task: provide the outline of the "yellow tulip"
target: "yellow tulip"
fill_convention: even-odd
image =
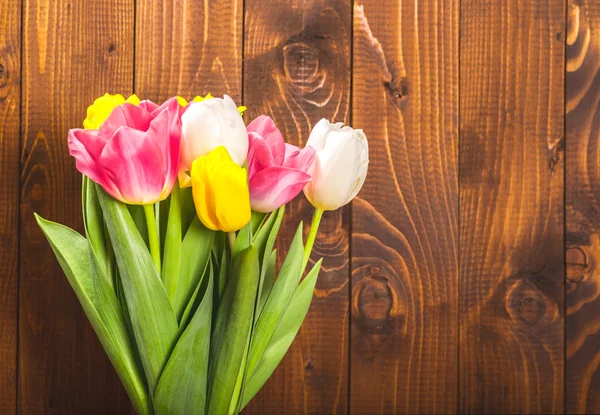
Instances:
[[[246,170],[235,163],[232,159],[224,146],[219,146],[206,155],[200,157],[193,162],[191,170],[192,192],[197,214],[202,223],[210,229],[231,232],[238,230],[245,226],[251,219],[250,201]]]
[[[114,108],[124,103],[130,103],[137,106],[140,102],[140,100],[135,94],[130,96],[127,100],[120,94],[113,95],[106,93],[106,94],[96,99],[93,104],[88,107],[87,112],[87,116],[83,123],[84,129],[98,129],[101,125],[111,113]]]
[[[201,96],[197,96],[193,98],[193,102],[201,102],[208,99],[215,98],[210,94],[212,93],[208,93],[207,95],[203,97]],[[181,106],[183,107],[187,106],[188,102],[186,99],[178,95],[176,97]],[[237,106],[240,115],[243,115],[244,111],[248,108],[244,106]]]

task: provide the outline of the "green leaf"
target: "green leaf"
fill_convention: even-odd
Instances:
[[[114,249],[136,342],[146,375],[151,393],[154,393],[158,380],[178,335],[178,324],[160,277],[145,244],[134,223],[125,204],[110,197],[104,190],[97,186],[97,191]]]
[[[179,325],[179,330],[181,334],[184,331],[187,325],[187,321],[189,320],[189,316],[195,314],[195,307],[197,307],[196,301],[199,294],[200,294],[200,298],[204,298],[204,291],[206,288],[204,282],[207,275],[215,276],[214,275],[213,263],[210,260],[195,290],[184,311]],[[212,302],[214,306],[214,297]],[[214,282],[213,285],[214,288]]]
[[[182,223],[183,228],[182,231],[184,235],[196,216],[196,211],[193,199],[192,189],[191,187],[181,188],[181,195],[182,217],[183,218]]]
[[[180,203],[180,189],[176,183],[170,197],[171,200],[169,205],[168,222],[166,229],[166,233],[164,241],[164,248],[162,272],[164,283],[169,299],[173,302],[180,272],[181,264],[182,228],[182,215]]]
[[[229,414],[231,407],[236,408],[239,397],[234,395],[237,379],[244,366],[244,356],[251,331],[256,297],[259,271],[258,250],[252,245],[235,257],[232,264],[229,281],[217,313],[211,344],[211,350],[209,372],[209,391],[208,414]]]
[[[243,396],[241,402],[240,408],[243,409],[256,394],[272,374],[283,358],[285,354],[291,345],[301,326],[309,309],[322,261],[321,258],[295,290],[292,298],[284,314],[258,364],[255,369],[253,374],[249,375],[244,386]]]
[[[218,280],[217,295],[218,295],[216,303],[219,304],[223,297],[226,289],[228,280],[227,278],[229,270],[229,258],[227,249],[224,249],[221,254],[219,271]]]
[[[101,208],[97,196],[95,186],[87,176],[82,175],[82,208],[84,224],[86,236],[90,243],[101,265],[105,271],[105,275],[108,277],[111,266],[107,252],[107,248],[105,244],[104,223]],[[110,285],[113,284],[112,278],[108,278]]]
[[[139,205],[127,205],[127,207],[135,224],[137,229],[141,236],[146,246],[149,248],[149,243],[148,230],[147,225],[146,218],[143,206]]]
[[[129,335],[116,297],[113,290],[105,276],[92,274],[103,272],[93,251],[90,247],[87,240],[74,230],[59,224],[45,220],[36,214],[36,220],[49,242],[67,278],[109,358],[117,372],[138,414],[151,414],[151,409],[147,389],[142,368],[136,355],[134,342]]]
[[[154,398],[154,405],[157,414],[204,414],[206,406],[208,362],[211,332],[211,324],[214,276],[210,266],[204,289],[204,295],[190,323],[185,330],[177,343],[161,376]]]
[[[221,258],[223,254],[224,253],[222,252],[227,250],[227,238],[225,233],[223,232],[215,232],[215,236],[213,246],[213,251],[215,259],[217,260],[217,264],[219,263],[218,262]]]
[[[275,281],[275,272],[277,257],[277,250],[273,250],[271,254],[265,270],[261,270],[261,272],[264,272],[264,277],[262,282],[262,286],[260,290],[260,296],[258,301],[257,310],[257,314],[255,318],[258,318],[270,293],[272,288]]]
[[[238,254],[244,250],[249,247],[252,242],[252,223],[251,221],[241,229],[237,233],[235,241],[231,255],[234,257]]]
[[[263,221],[263,223],[254,237],[253,242],[257,247],[259,251],[259,255],[261,266],[261,271],[259,281],[257,301],[255,313],[255,319],[258,317],[264,303],[260,300],[266,295],[262,294],[265,290],[268,294],[274,281],[269,281],[265,283],[265,278],[267,274],[272,256],[273,247],[283,219],[285,209],[285,205],[271,213],[267,219]]]
[[[254,235],[264,223],[267,216],[267,214],[262,212],[251,211],[251,215],[252,233]]]
[[[304,247],[302,241],[302,231],[303,227],[301,222],[291,243],[290,248],[283,263],[278,276],[274,283],[270,293],[258,318],[253,332],[247,370],[250,376],[256,367],[285,311],[286,310],[301,277],[304,251]]]
[[[196,216],[187,232],[181,246],[181,268],[172,302],[177,321],[181,321],[186,307],[190,301],[200,282],[209,261],[214,239],[215,232],[205,227]]]
[[[261,262],[261,265],[269,259],[272,250],[283,219],[285,209],[285,205],[271,213],[268,218],[253,237],[252,243],[257,247],[259,258]]]

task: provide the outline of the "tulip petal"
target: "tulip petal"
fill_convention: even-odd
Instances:
[[[311,179],[310,175],[294,168],[274,166],[263,170],[256,174],[250,182],[251,198],[251,205],[253,210],[261,212],[270,212],[287,203],[298,195],[304,187]]]
[[[124,97],[120,94],[112,95],[107,93],[102,96],[97,98],[92,105],[88,106],[86,119],[84,120],[83,125],[85,129],[98,129],[110,114],[115,107],[124,103],[125,101]]]
[[[150,204],[165,198],[171,190],[177,175],[177,166],[172,161],[171,149],[179,151],[176,137],[165,141],[165,137],[170,137],[170,111],[162,111],[150,124],[148,131],[139,131],[126,126],[119,127],[112,139],[108,142],[103,151],[99,161],[105,168],[107,175],[120,191],[125,201],[134,204]]]
[[[257,133],[249,132],[248,135],[249,144],[248,159],[248,176],[251,181],[255,174],[266,168],[276,165],[280,166],[281,163],[277,164],[275,163],[271,149],[265,139]]]
[[[352,139],[350,135],[346,142],[338,146],[327,145],[320,151],[314,165],[313,180],[307,187],[307,196],[312,203],[325,210],[334,210],[344,205],[349,202],[349,197],[356,186],[356,182],[348,180],[349,171],[352,176],[356,176],[357,163],[359,159],[360,145],[357,141]]]
[[[105,171],[97,161],[98,157],[92,153],[98,151],[100,145],[104,146],[104,143],[99,136],[96,143],[93,138],[97,136],[97,131],[74,129],[69,131],[68,140],[68,144],[70,155],[76,159],[76,167],[79,172],[89,177],[90,179],[99,184],[112,196],[120,200],[123,200],[122,196],[116,186],[108,177]],[[91,154],[86,145],[87,143],[93,151]]]
[[[102,124],[99,130],[100,135],[109,138],[120,126],[127,126],[140,131],[147,131],[153,117],[149,112],[142,108],[129,103],[125,103],[116,107]]]
[[[331,130],[335,128],[334,124],[331,124],[328,120],[323,118],[314,126],[310,134],[306,145],[315,148],[316,151],[320,151],[324,148],[325,144],[325,137]]]
[[[274,121],[269,117],[265,115],[261,115],[251,122],[247,127],[247,131],[250,133],[256,133],[264,139],[270,148],[275,165],[281,166],[284,160],[286,153],[286,148],[284,139],[279,129],[275,125]]]
[[[219,146],[225,146],[233,161],[241,166],[245,163],[248,152],[248,136],[244,122],[231,98],[226,95],[222,98],[207,99],[201,102],[191,102],[181,116],[182,128],[182,143],[181,147],[183,170],[190,170],[192,164],[197,158],[207,154]]]
[[[143,109],[150,113],[151,113],[159,107],[157,104],[149,100],[144,100],[140,102],[138,106]]]
[[[215,212],[212,194],[209,193],[209,189],[203,181],[194,182],[194,184],[192,188],[194,203],[196,207],[197,214],[199,218],[206,227],[212,230],[219,230],[219,224]]]
[[[312,165],[316,154],[315,149],[309,146],[302,149],[286,143],[286,157],[283,166],[300,170],[304,172],[308,172]]]
[[[235,163],[232,159],[224,146],[219,146],[205,156],[201,157],[194,161],[191,172],[192,180],[192,191],[198,216],[205,226],[213,230],[220,230],[227,232],[239,230],[250,221],[251,215],[250,202],[246,170]]]
[[[221,171],[215,175],[213,185],[218,191],[213,192],[216,213],[219,223],[219,228],[225,232],[230,232],[238,230],[245,226],[250,221],[251,217],[250,199],[246,171],[242,168],[232,163],[232,167],[225,171]]]
[[[101,153],[108,140],[103,136],[96,130],[73,129],[69,131],[68,138],[69,142],[72,140],[76,140],[84,146],[88,154],[94,159],[100,158]]]
[[[159,110],[167,113],[168,123],[167,127],[169,134],[169,163],[167,167],[167,175],[163,192],[165,193],[165,197],[170,193],[177,179],[180,172],[179,168],[180,164],[181,129],[180,108],[178,100],[174,97],[166,101],[152,114],[158,116],[160,114]]]

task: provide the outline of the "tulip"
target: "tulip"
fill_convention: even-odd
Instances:
[[[179,105],[176,99],[172,98],[160,106],[145,100],[138,106],[126,103],[116,107],[102,124],[98,130],[73,129],[69,131],[68,142],[70,153],[76,160],[76,166],[78,170],[103,187],[111,196],[125,203],[147,205],[163,200],[170,194],[178,175],[180,151],[181,127],[179,116]]]
[[[211,230],[220,230],[226,232],[231,232],[241,229],[251,220],[251,212],[246,170],[234,162],[224,146],[219,146],[206,155],[200,157],[193,162],[191,170],[192,192],[197,214],[202,223]]]
[[[224,146],[234,162],[240,166],[244,165],[248,150],[248,139],[245,125],[234,102],[229,96],[225,95],[223,99],[219,98],[206,99],[201,102],[191,102],[181,117],[182,126],[181,165],[182,174],[180,179],[182,187],[186,187],[191,184],[185,173],[190,171],[193,162],[198,158],[207,154],[219,146]]]
[[[311,171],[312,179],[304,188],[305,195],[315,208],[322,210],[334,210],[350,202],[360,190],[366,177],[369,162],[368,153],[368,141],[362,130],[356,130],[347,126],[343,128],[342,123],[333,124],[323,118],[313,129],[306,145],[315,149],[316,153],[315,161]]]
[[[206,96],[202,97],[203,96],[198,96],[194,97],[193,102],[201,102],[207,99],[215,98],[209,93]],[[176,96],[181,107],[185,107],[188,105],[188,101],[184,98],[178,95],[179,96]]]
[[[287,203],[297,196],[307,183],[311,181],[311,176],[307,173],[313,162],[316,153],[312,147],[299,148],[285,143],[281,133],[277,128],[270,117],[261,115],[247,126],[249,143],[248,168],[251,208],[259,212],[270,212]]]
[[[201,102],[208,99],[214,98],[211,93],[208,93],[205,97],[199,96],[195,96],[192,101],[193,102]],[[176,97],[182,108],[183,107],[187,107],[188,103],[188,101],[184,98],[178,95]],[[242,116],[247,107],[243,106],[238,106],[238,111]]]
[[[83,125],[85,129],[98,129],[102,123],[106,120],[113,110],[116,107],[125,103],[129,103],[137,106],[140,102],[139,98],[135,94],[130,96],[127,100],[120,94],[112,95],[107,93],[106,94],[96,99],[93,104],[88,107],[86,119],[84,120]]]

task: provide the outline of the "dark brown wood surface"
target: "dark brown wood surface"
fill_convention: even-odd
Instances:
[[[110,413],[129,413],[130,407],[127,396],[33,216],[36,211],[43,217],[82,231],[81,206],[81,178],[67,149],[67,131],[82,124],[88,104],[105,92],[131,93],[133,74],[133,0],[61,1],[23,0],[23,60],[21,131],[21,174],[19,312],[19,373],[18,412],[26,414],[57,413],[63,414]]]
[[[198,95],[205,95],[209,92],[216,96],[226,94],[230,95],[236,102],[240,102],[242,87],[242,38],[243,0],[200,0],[194,1],[144,0],[137,2],[136,21],[135,91],[142,99],[151,99],[160,102],[177,94],[189,100]]]
[[[249,108],[245,116],[248,121],[261,114],[272,116],[287,142],[303,146],[308,138],[311,128],[322,118],[345,123],[349,122],[350,75],[351,3],[347,0],[300,2],[296,3],[283,0],[245,0],[244,82],[244,104]],[[275,414],[347,414],[348,395],[349,220],[348,207],[324,214],[312,257],[325,257],[310,310],[296,340],[280,365],[264,387],[248,406],[247,413]],[[313,209],[302,195],[299,199],[287,207],[284,226],[277,243],[280,262],[287,249],[299,221],[303,219],[306,232],[309,228]]]
[[[600,269],[600,198],[599,153],[600,121],[598,106],[600,98],[600,5],[597,1],[570,1],[568,9],[566,64],[566,140],[567,162],[566,187],[567,265],[566,306],[566,409],[568,413],[600,413],[600,338],[597,320],[600,316]]]
[[[457,399],[458,303],[458,25],[459,2],[446,0],[423,2],[382,2],[370,0],[354,6],[353,103],[353,127],[363,128],[369,139],[371,166],[365,186],[352,208],[352,312],[350,378],[350,412],[356,414],[424,413],[438,414],[455,412]]]
[[[496,2],[463,0],[461,4],[460,47],[460,273],[459,413],[559,413],[563,411],[564,323],[563,211],[564,149],[563,123],[565,4],[562,0],[525,0]]]
[[[0,0],[0,7],[0,89],[0,323],[0,404],[7,413],[14,413],[16,409],[17,383],[17,323],[19,248],[18,244],[19,214],[19,145],[20,117],[21,22],[21,2],[13,0]]]

